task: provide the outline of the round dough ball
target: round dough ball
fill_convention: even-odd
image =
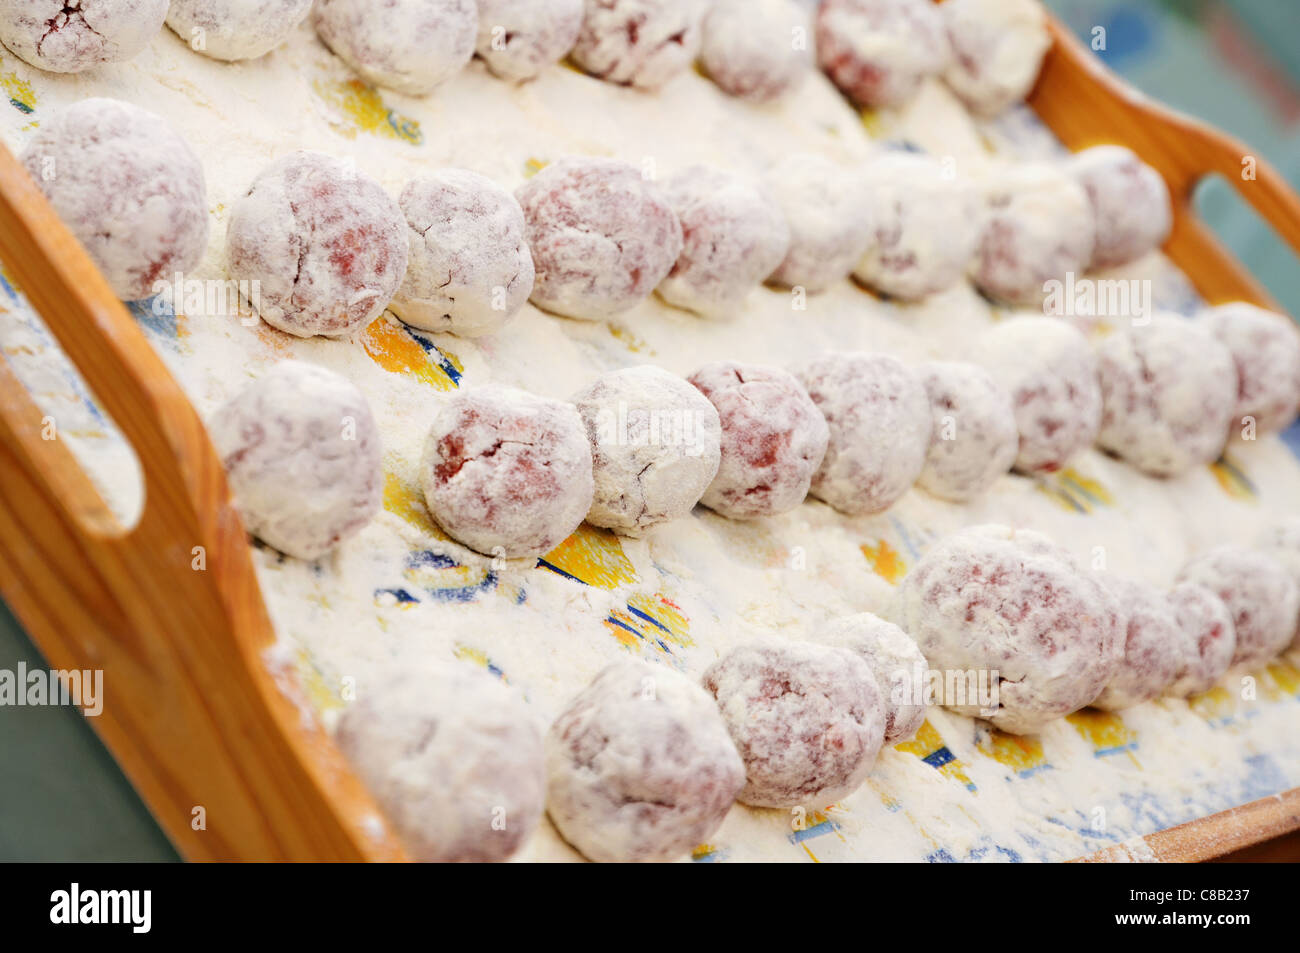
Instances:
[[[570,157],[547,166],[515,192],[526,219],[526,235],[537,271],[531,300],[539,307],[560,315],[589,320],[603,320],[632,308],[646,298],[670,272],[683,249],[682,227],[662,191],[630,164],[613,159]]]
[[[281,157],[265,169],[231,209],[227,234],[227,256],[230,275],[238,281],[258,281],[257,309],[264,322],[297,337],[352,335],[364,329],[383,312],[403,280],[408,261],[408,247],[401,210],[379,184],[342,161],[321,153],[301,151]]]
[[[343,376],[311,364],[285,360],[245,388],[216,411],[207,425],[245,526],[250,533],[281,552],[305,560],[317,559],[363,529],[380,509],[383,482],[381,441],[371,409],[359,389]]]
[[[779,368],[726,361],[705,364],[688,379],[717,409],[721,427],[721,460],[718,472],[699,502],[732,520],[783,514],[802,503],[826,451],[829,433],[825,419],[796,377]]]
[[[194,51],[216,59],[234,61],[259,58],[282,44],[306,17],[312,6],[312,0],[171,0],[166,23]]]
[[[1096,359],[1083,333],[1060,319],[1041,317],[1019,317],[997,323],[985,333],[977,348],[979,360],[1011,394],[1021,443],[1014,467],[1022,472],[1055,471],[1064,467],[1075,455],[1094,443],[1100,427],[1102,404]]]
[[[875,225],[871,244],[853,272],[860,282],[882,294],[905,300],[917,300],[952,287],[964,278],[981,238],[983,206],[978,191],[966,182],[949,176],[942,162],[927,155],[896,151],[883,154],[868,165],[865,174],[871,193],[870,221]]]
[[[701,41],[700,25],[705,6],[696,0],[585,0],[585,17],[571,56],[575,64],[596,78],[620,85],[654,91],[688,69],[696,57]]]
[[[644,365],[607,373],[572,397],[585,426],[592,449],[595,491],[587,522],[635,537],[658,523],[685,516],[700,500],[719,470],[721,437],[719,415],[707,398],[683,379],[656,366]]]
[[[547,735],[548,813],[563,837],[591,860],[601,862],[666,861],[681,857],[718,830],[745,781],[744,766],[712,699],[695,683],[668,668],[632,658],[609,665],[558,717]]]
[[[925,721],[928,663],[914,641],[899,627],[870,613],[862,613],[836,619],[817,634],[817,641],[850,650],[862,658],[872,671],[881,692],[885,713],[883,745],[891,746],[911,740]]]
[[[861,785],[874,765],[884,739],[885,701],[869,666],[854,652],[837,647],[766,637],[734,649],[704,672],[703,684],[714,696],[745,766],[746,782],[737,799],[757,807],[826,806],[849,795]]]
[[[931,433],[931,408],[925,389],[916,374],[892,356],[849,352],[824,354],[794,372],[826,419],[829,429],[828,449],[811,485],[812,494],[847,515],[881,513],[902,497],[918,478],[925,464]]]
[[[570,403],[543,398],[511,388],[491,385],[471,391],[458,391],[440,407],[427,438],[420,467],[421,482],[431,516],[448,535],[482,554],[512,558],[538,557],[551,551],[578,528],[590,507],[593,492],[591,451],[581,419]]]
[[[1011,394],[980,366],[959,362],[929,362],[915,369],[929,397],[932,416],[932,435],[924,468],[917,483],[933,495],[955,502],[968,502],[986,493],[998,479],[1010,471],[1019,453],[1019,436]]]
[[[1098,342],[1096,352],[1103,407],[1098,444],[1147,473],[1158,476],[1174,476],[1217,459],[1228,441],[1237,390],[1237,372],[1230,352],[1193,322],[1176,315],[1156,314],[1145,324],[1115,331]]]
[[[1024,100],[1032,90],[1051,42],[1044,11],[1038,0],[948,0],[940,6],[953,53],[944,77],[950,88],[976,113],[991,117]]]
[[[1209,309],[1199,317],[1206,328],[1230,351],[1237,366],[1239,390],[1234,411],[1236,433],[1240,436],[1247,430],[1248,418],[1254,422],[1253,433],[1257,436],[1280,432],[1290,426],[1300,411],[1300,333],[1291,317],[1241,302]]]
[[[790,244],[785,258],[768,280],[784,287],[802,288],[811,293],[818,292],[847,277],[866,252],[872,236],[870,197],[862,179],[821,156],[796,153],[779,162],[766,176],[767,190],[782,211],[790,231]]]
[[[41,124],[22,153],[22,162],[66,226],[72,231],[119,297],[132,302],[156,294],[155,284],[197,267],[206,249],[209,223],[203,166],[189,145],[161,117],[133,105],[112,99],[90,98],[62,109]]]
[[[583,0],[478,0],[478,32],[476,53],[492,73],[503,79],[520,82],[532,79],[565,57],[576,41],[583,21]]]
[[[661,298],[673,305],[708,317],[729,318],[739,311],[750,291],[762,283],[784,259],[790,246],[790,229],[781,210],[762,189],[733,174],[705,166],[692,166],[674,175],[664,184],[664,194],[682,225],[684,244],[680,256],[657,290]]]
[[[142,51],[161,30],[168,11],[168,0],[0,0],[0,41],[13,54],[30,65],[49,72],[76,73],[104,64],[129,60]]]
[[[1264,535],[1260,542],[1260,547],[1278,560],[1288,570],[1300,590],[1300,518],[1292,518],[1273,525]],[[1300,650],[1300,618],[1298,618],[1296,636],[1289,649]]]
[[[818,63],[840,90],[861,108],[900,106],[914,95],[925,77],[942,73],[950,62],[951,50],[941,16],[931,0],[824,0],[817,13],[816,36]]]
[[[544,809],[545,771],[543,740],[528,706],[515,692],[490,675],[463,665],[449,665],[420,671],[398,670],[392,682],[371,686],[341,714],[335,739],[417,862],[501,862],[515,853],[536,829]]]
[[[367,82],[412,95],[424,95],[459,72],[473,56],[478,32],[478,11],[474,0],[353,0],[315,0],[314,24],[320,39]]]
[[[807,44],[809,17],[802,7],[790,0],[717,0],[704,18],[700,63],[711,80],[727,94],[756,103],[770,102],[795,89],[804,78],[813,60]]]
[[[1067,170],[1084,188],[1091,203],[1096,229],[1095,243],[1091,263],[1093,268],[1106,268],[1128,264],[1160,247],[1168,237],[1172,228],[1172,210],[1169,189],[1159,172],[1143,162],[1129,149],[1115,145],[1102,145],[1083,150],[1072,157],[1066,165]]]
[[[1165,593],[1145,583],[1107,573],[1099,573],[1097,579],[1116,598],[1127,621],[1123,660],[1115,674],[1092,703],[1092,707],[1112,711],[1126,709],[1157,697],[1173,683],[1190,650],[1190,639],[1180,624],[1172,604]]]
[[[1236,645],[1235,631],[1231,613],[1223,601],[1208,588],[1194,583],[1180,583],[1172,588],[1167,596],[1184,635],[1184,654],[1180,661],[1174,681],[1167,690],[1168,695],[1180,697],[1207,691],[1215,685],[1231,665]]]
[[[1037,306],[1043,302],[1048,281],[1064,281],[1069,272],[1082,277],[1088,266],[1094,249],[1096,232],[1091,205],[1082,186],[1057,165],[1032,162],[1007,166],[985,183],[986,212],[971,275],[973,282],[988,297],[999,302]]]
[[[449,332],[464,337],[478,337],[496,332],[524,306],[533,288],[534,264],[524,235],[525,225],[522,210],[512,194],[484,176],[460,168],[438,169],[408,183],[398,201],[405,218],[410,260],[402,284],[391,302],[390,309],[409,325],[432,332]]]
[[[1236,640],[1232,664],[1256,667],[1269,663],[1289,646],[1297,632],[1297,620],[1300,615],[1300,589],[1285,565],[1268,552],[1227,545],[1215,548],[1189,561],[1182,569],[1178,580],[1205,586],[1218,596],[1231,611]]]
[[[963,714],[986,718],[1002,730],[1018,734],[1033,734],[1051,721],[1089,705],[1116,674],[1124,654],[1125,620],[1117,602],[1095,579],[1081,572],[1067,553],[1037,532],[993,525],[969,528],[933,544],[904,580],[899,591],[899,624],[914,638],[931,665],[946,672],[966,672],[966,681],[987,674],[997,694],[995,699],[945,698],[941,703]]]

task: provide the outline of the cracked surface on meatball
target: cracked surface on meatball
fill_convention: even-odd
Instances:
[[[168,0],[0,0],[0,40],[8,50],[30,65],[50,72],[69,73],[81,72],[104,64],[125,61],[140,53],[161,30],[168,11]]]

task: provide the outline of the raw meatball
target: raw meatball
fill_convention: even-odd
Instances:
[[[644,365],[607,373],[573,397],[591,443],[595,485],[594,498],[587,519],[591,524],[634,536],[657,524],[686,515],[700,500],[718,472],[720,457],[720,417],[709,400],[682,378],[654,366]]]
[[[790,229],[790,245],[786,256],[769,280],[778,285],[802,288],[810,293],[820,292],[848,275],[866,252],[872,233],[869,194],[864,182],[843,168],[819,156],[808,154],[795,154],[781,161],[768,174],[766,180],[768,191],[782,211]]]
[[[1300,518],[1292,518],[1273,525],[1265,534],[1260,543],[1261,548],[1277,559],[1287,569],[1300,589]],[[1296,636],[1289,648],[1300,651],[1300,618],[1298,618]]]
[[[819,64],[841,91],[860,107],[897,107],[913,96],[924,78],[945,71],[952,54],[941,15],[930,0],[824,0],[817,13],[816,38]]]
[[[1236,645],[1235,631],[1231,613],[1223,601],[1208,588],[1194,583],[1180,583],[1170,590],[1168,597],[1184,635],[1184,656],[1180,661],[1175,680],[1167,690],[1168,695],[1180,697],[1207,691],[1215,685],[1231,665]]]
[[[1038,0],[948,0],[939,7],[945,21],[953,55],[945,75],[946,82],[974,112],[987,116],[994,116],[1026,98],[1035,84],[1045,55],[1051,44],[1044,12]]]
[[[259,298],[255,303],[264,322],[297,337],[342,337],[361,331],[383,312],[402,281],[408,262],[408,248],[401,210],[378,183],[341,161],[321,153],[299,151],[283,157],[266,168],[231,209],[227,237],[227,255],[230,273],[235,280],[259,282]]]
[[[859,655],[869,666],[881,691],[885,714],[883,744],[890,746],[911,740],[925,720],[928,663],[914,641],[899,627],[870,613],[860,613],[835,620],[818,633],[818,642],[847,649]]]
[[[30,65],[49,72],[68,73],[82,72],[102,64],[129,60],[143,50],[162,27],[168,11],[168,0],[0,0],[0,40],[9,51]]]
[[[861,785],[875,763],[884,736],[885,701],[869,666],[854,652],[841,648],[767,637],[737,648],[712,665],[704,674],[703,684],[713,694],[745,766],[746,782],[737,799],[757,807],[826,806],[849,795]]]
[[[1095,227],[1091,206],[1084,188],[1059,167],[1044,163],[1023,163],[1007,167],[986,183],[986,211],[983,229],[976,251],[972,279],[979,289],[994,300],[1014,304],[1041,304],[1049,281],[1064,281],[1069,272],[1082,277],[1090,263],[1095,241]]]
[[[1300,614],[1300,590],[1285,565],[1268,552],[1236,546],[1220,546],[1192,559],[1182,570],[1179,580],[1204,586],[1216,594],[1231,611],[1236,640],[1232,664],[1256,667],[1263,666],[1288,647],[1297,633],[1297,619]]]
[[[870,220],[875,228],[871,244],[853,272],[862,283],[878,292],[904,300],[916,300],[949,288],[961,281],[970,266],[982,232],[982,203],[976,189],[948,174],[943,164],[930,156],[899,151],[887,153],[869,163],[864,174],[871,192]]]
[[[155,284],[198,266],[206,248],[209,224],[205,180],[201,162],[187,143],[161,117],[133,105],[110,99],[92,98],[79,101],[42,122],[22,154],[23,164],[67,227],[71,230],[121,299],[138,300],[155,293]]]
[[[784,259],[790,246],[790,229],[780,208],[762,189],[735,175],[705,166],[693,166],[678,173],[665,183],[664,192],[683,229],[684,247],[672,270],[656,290],[667,303],[710,317],[730,317],[740,310],[749,292],[763,282]]]
[[[342,713],[336,733],[337,742],[417,862],[489,862],[506,860],[529,838],[540,820],[544,808],[545,772],[543,740],[527,704],[513,691],[486,673],[458,665],[420,671],[395,669],[394,681],[371,685]]]
[[[245,526],[250,533],[284,553],[305,560],[317,559],[362,530],[380,509],[382,488],[382,448],[377,426],[365,397],[351,381],[329,370],[297,361],[285,361],[273,368],[217,410],[209,422],[209,430]]]
[[[1168,237],[1172,227],[1172,210],[1169,189],[1159,172],[1141,161],[1131,150],[1117,145],[1103,145],[1087,149],[1073,156],[1066,168],[1085,189],[1092,207],[1096,228],[1095,245],[1090,264],[1097,269],[1128,264],[1161,246]]]
[[[465,337],[476,337],[497,332],[525,303],[533,287],[534,265],[524,236],[525,226],[522,210],[512,194],[486,177],[464,169],[438,169],[407,184],[398,201],[405,216],[410,259],[405,277],[390,307],[407,324],[430,331],[449,332]]]
[[[985,493],[999,478],[1010,471],[1019,452],[1019,436],[1011,394],[978,365],[954,362],[931,362],[919,366],[916,371],[929,397],[932,416],[932,434],[925,466],[918,480],[919,485],[933,495],[956,502],[967,502]]]
[[[554,722],[547,737],[548,812],[562,836],[591,860],[605,862],[668,861],[683,855],[716,832],[745,782],[744,766],[711,698],[698,685],[673,670],[639,660],[624,660],[606,667]]]
[[[826,453],[829,433],[825,419],[796,377],[778,368],[719,360],[701,367],[688,379],[717,409],[721,426],[721,462],[716,476],[701,499],[702,504],[734,520],[776,515],[795,508],[806,498],[812,478]]]
[[[520,82],[535,78],[548,67],[563,59],[575,43],[583,20],[583,0],[478,0],[478,34],[476,52],[494,74],[504,79]]]
[[[925,463],[931,434],[931,409],[925,389],[916,374],[894,358],[886,355],[848,352],[823,354],[795,372],[829,425],[829,440],[826,455],[812,482],[811,493],[842,512],[851,515],[878,513],[891,506],[915,483]]]
[[[265,55],[283,43],[303,20],[312,7],[312,0],[171,0],[166,22],[169,27],[195,51],[216,59],[230,61],[253,59]]]
[[[717,0],[704,20],[700,62],[710,79],[726,93],[753,102],[771,102],[797,87],[811,65],[812,57],[808,47],[809,17],[799,5],[788,0]]]
[[[1125,620],[1116,600],[1093,578],[1080,572],[1068,554],[1039,533],[1002,526],[979,526],[950,536],[931,546],[905,579],[899,591],[899,623],[915,640],[931,665],[943,671],[990,674],[996,697],[971,700],[967,681],[965,694],[942,700],[944,705],[964,714],[986,718],[1000,729],[1017,734],[1035,733],[1049,722],[1090,704],[1115,675],[1124,655]]]
[[[1041,317],[1020,317],[1000,322],[986,332],[977,350],[980,361],[1011,394],[1021,443],[1014,467],[1024,472],[1055,471],[1064,467],[1075,455],[1093,443],[1099,431],[1102,406],[1096,359],[1083,333],[1060,319]]]
[[[632,308],[646,298],[669,273],[683,249],[682,227],[662,191],[631,165],[614,159],[571,157],[549,165],[515,192],[526,219],[526,234],[537,272],[531,301],[549,311],[576,319],[603,320]]]
[[[1099,444],[1147,473],[1159,476],[1174,476],[1217,459],[1228,441],[1237,390],[1237,373],[1230,353],[1195,323],[1175,315],[1156,314],[1145,324],[1115,331],[1099,341],[1096,350],[1103,407]]]
[[[1289,316],[1265,310],[1243,302],[1225,305],[1207,310],[1200,318],[1205,326],[1231,353],[1237,366],[1239,387],[1234,414],[1236,425],[1246,430],[1246,417],[1254,421],[1254,435],[1264,435],[1284,431],[1295,419],[1300,409],[1300,332]]]
[[[612,83],[648,90],[656,90],[691,66],[699,49],[703,6],[698,0],[585,0],[585,17],[571,55],[574,62],[589,74]]]
[[[1178,620],[1173,606],[1166,594],[1145,583],[1101,572],[1097,579],[1117,600],[1127,623],[1123,660],[1113,677],[1092,704],[1095,708],[1113,711],[1129,708],[1157,697],[1173,682],[1186,660],[1191,641]]]
[[[448,535],[480,553],[511,558],[537,557],[548,553],[577,529],[591,505],[593,489],[591,452],[580,416],[570,404],[491,384],[473,391],[456,393],[440,407],[427,439],[420,470],[426,501],[433,517]]]
[[[478,10],[473,0],[316,0],[314,22],[319,38],[366,81],[416,96],[426,94],[461,70],[473,56],[478,32]]]

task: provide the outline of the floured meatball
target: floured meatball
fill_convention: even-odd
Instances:
[[[473,0],[316,0],[314,14],[315,29],[323,42],[364,79],[374,84],[417,96],[427,93],[459,72],[473,56],[478,32],[478,10]]]
[[[794,372],[828,423],[829,439],[826,455],[811,484],[811,493],[849,516],[880,512],[891,506],[915,483],[924,467],[931,437],[931,409],[925,389],[917,375],[898,360],[886,355],[848,352],[823,354]]]
[[[1295,420],[1300,408],[1300,333],[1291,317],[1244,303],[1234,303],[1209,309],[1200,316],[1200,321],[1232,354],[1238,370],[1238,390],[1234,416],[1234,431],[1239,436],[1260,436],[1285,430]]]
[[[432,171],[406,185],[398,202],[405,217],[410,261],[403,281],[391,304],[392,310],[407,324],[430,331],[446,331],[465,337],[476,337],[496,332],[525,305],[533,286],[535,265],[524,237],[525,225],[522,210],[512,194],[489,179],[471,171],[450,168]]]
[[[930,0],[824,0],[817,12],[816,37],[819,64],[841,91],[860,107],[900,106],[914,94],[925,77],[942,73],[952,56],[941,14]]]
[[[689,68],[699,49],[701,37],[700,23],[705,7],[696,0],[585,0],[585,18],[571,55],[574,62],[589,74],[608,82],[655,91]]]
[[[1036,82],[1045,55],[1051,44],[1044,11],[1038,0],[948,0],[940,6],[952,47],[952,60],[945,74],[945,81],[973,111],[984,116],[994,116],[1026,98]]]
[[[526,220],[526,236],[532,252],[537,275],[531,300],[541,308],[567,317],[601,321],[630,309],[646,298],[667,276],[683,251],[682,227],[662,191],[630,164],[613,159],[570,157],[547,166],[516,192]]]
[[[1069,272],[1081,277],[1090,263],[1095,241],[1095,226],[1089,198],[1081,185],[1056,165],[1044,163],[1019,163],[993,174],[985,184],[986,212],[972,272],[972,280],[983,293],[995,301],[1013,304],[1038,305],[1045,299],[1048,281],[1064,281]]]
[[[790,246],[790,229],[781,210],[762,188],[730,173],[705,166],[692,166],[671,177],[664,185],[664,194],[683,227],[684,248],[669,274],[657,288],[659,296],[669,303],[708,317],[729,318],[739,311],[749,293],[766,279],[784,259]]]
[[[1098,579],[1116,598],[1127,623],[1123,661],[1100,695],[1091,703],[1094,708],[1114,711],[1129,708],[1157,697],[1174,681],[1187,657],[1190,641],[1165,593],[1145,583],[1107,573],[1100,573]]]
[[[1101,339],[1096,349],[1103,408],[1099,444],[1147,473],[1159,476],[1174,476],[1217,459],[1228,441],[1237,390],[1237,373],[1230,352],[1194,323],[1176,315],[1156,314],[1147,323],[1118,330]]]
[[[745,782],[744,766],[711,697],[696,684],[673,670],[636,659],[608,665],[553,723],[547,738],[548,812],[562,836],[591,860],[605,862],[667,861],[680,857],[711,836],[722,823]]]
[[[551,551],[579,526],[591,505],[593,489],[591,452],[581,418],[571,405],[510,388],[491,385],[476,390],[457,392],[441,405],[427,439],[420,467],[422,487],[431,514],[441,528],[459,542],[483,554],[513,558],[537,557]]]
[[[476,52],[494,74],[504,79],[520,82],[535,78],[544,70],[565,57],[576,41],[583,21],[584,0],[547,0],[543,3],[536,0],[478,0],[478,34]]]
[[[1180,583],[1170,590],[1167,597],[1185,637],[1183,642],[1184,654],[1180,660],[1174,681],[1166,691],[1170,696],[1181,697],[1207,691],[1216,684],[1232,663],[1236,644],[1235,630],[1231,613],[1225,603],[1210,589],[1194,583]]]
[[[735,648],[704,673],[703,684],[713,694],[745,766],[746,782],[737,799],[757,807],[826,806],[849,795],[861,785],[874,765],[884,737],[885,701],[869,666],[854,652],[841,648],[769,637]]]
[[[725,516],[740,519],[777,515],[797,507],[806,497],[812,479],[825,455],[829,434],[824,416],[795,377],[780,368],[724,361],[709,363],[692,374],[689,380],[717,409],[721,427],[721,460],[718,472],[701,499],[702,504]]]
[[[919,366],[916,371],[929,397],[932,417],[932,433],[925,466],[918,480],[919,485],[936,496],[956,502],[966,502],[983,494],[1002,476],[1009,472],[1019,452],[1019,434],[1010,393],[978,365],[955,362],[931,362]]]
[[[1023,317],[1002,321],[987,331],[977,347],[978,359],[1011,394],[1021,444],[1014,466],[1024,472],[1057,471],[1094,442],[1100,428],[1102,405],[1096,360],[1083,334],[1062,320],[1042,317]]]
[[[1084,150],[1073,156],[1067,164],[1067,169],[1086,190],[1092,207],[1096,228],[1095,245],[1091,261],[1093,268],[1106,268],[1127,264],[1162,246],[1172,229],[1172,210],[1169,189],[1159,172],[1144,163],[1129,149],[1114,145],[1103,145]]]
[[[247,531],[282,552],[306,560],[317,559],[363,529],[380,509],[382,488],[382,448],[378,428],[365,397],[348,379],[323,368],[295,361],[281,362],[215,411],[208,425],[214,446],[222,460],[236,504]]]
[[[0,0],[0,40],[8,50],[28,64],[49,72],[68,73],[81,72],[103,64],[129,60],[143,50],[162,28],[168,9],[168,0]]]
[[[362,330],[383,312],[402,281],[408,264],[408,246],[401,209],[376,182],[344,162],[322,153],[299,151],[283,157],[266,168],[231,209],[227,234],[227,261],[233,279],[258,283],[259,297],[255,303],[264,322],[297,337],[352,335]]]
[[[336,732],[336,740],[416,861],[431,863],[504,861],[519,849],[536,828],[544,808],[545,774],[543,740],[528,706],[516,692],[486,673],[458,665],[411,671],[397,670],[392,682],[360,684],[358,698],[342,714]]]
[[[209,225],[203,166],[191,148],[162,118],[135,105],[110,99],[90,98],[64,108],[43,121],[22,152],[23,165],[122,300],[140,300],[156,292],[155,284],[198,266],[206,247]]]
[[[682,378],[654,366],[644,365],[607,373],[573,397],[591,443],[596,490],[587,522],[628,535],[638,535],[658,523],[685,516],[700,500],[718,472],[720,457],[720,417],[709,400]]]
[[[1288,570],[1300,590],[1300,518],[1291,518],[1272,525],[1260,541],[1260,547],[1280,562]],[[1300,618],[1298,618],[1296,636],[1291,645],[1291,649],[1300,650]]]
[[[171,0],[166,22],[169,27],[195,51],[219,60],[234,61],[258,58],[268,53],[283,43],[308,14],[313,0]]]
[[[862,613],[836,619],[816,634],[819,642],[847,649],[859,655],[870,667],[880,689],[885,708],[884,744],[892,746],[912,739],[925,720],[928,663],[914,641],[899,627],[870,613]]]
[[[1300,613],[1300,590],[1285,565],[1268,552],[1227,545],[1215,548],[1189,561],[1180,572],[1179,581],[1202,585],[1218,596],[1231,611],[1236,640],[1232,664],[1256,667],[1263,666],[1288,647],[1297,633],[1297,618]]]
[[[785,258],[769,278],[773,283],[813,293],[824,290],[847,276],[861,259],[871,240],[872,228],[869,193],[860,177],[822,157],[809,154],[795,154],[779,162],[766,176],[767,190],[782,210],[790,230],[790,244]]]
[[[979,526],[954,534],[932,545],[912,569],[899,589],[899,623],[915,640],[931,665],[946,672],[967,673],[951,687],[961,690],[941,703],[963,714],[986,718],[1003,731],[1019,734],[1037,733],[1050,721],[1089,705],[1112,679],[1123,659],[1126,621],[1117,601],[1093,578],[1081,572],[1067,553],[1039,533],[1002,526]],[[978,676],[986,674],[997,697],[979,697]]]
[[[809,16],[802,7],[790,0],[716,0],[704,20],[700,62],[710,79],[727,94],[753,102],[770,102],[797,88],[811,66],[812,56],[808,44],[810,29]]]

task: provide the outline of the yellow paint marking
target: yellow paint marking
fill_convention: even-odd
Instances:
[[[895,584],[905,575],[907,567],[896,550],[891,547],[886,540],[881,539],[874,545],[865,543],[860,546],[861,550],[876,573],[890,583]]]
[[[994,760],[1020,774],[1045,765],[1047,761],[1042,743],[1036,737],[1011,735],[994,728],[990,735],[978,745],[979,750]]]
[[[350,138],[355,138],[358,131],[419,145],[424,139],[418,121],[397,113],[388,108],[378,90],[355,78],[342,81],[315,80],[313,90],[328,104],[346,117],[350,124],[342,130]]]
[[[948,747],[939,733],[927,719],[922,724],[914,739],[894,746],[896,751],[912,754],[923,760],[942,748]],[[937,768],[940,774],[958,782],[972,791],[974,786],[964,769],[964,765],[954,754],[951,760]]]
[[[544,558],[546,562],[565,573],[595,587],[610,590],[636,582],[637,578],[635,570],[623,551],[617,535],[608,530],[595,528],[583,522],[574,533]]]
[[[389,470],[384,472],[383,505],[385,510],[398,516],[410,523],[424,533],[440,540],[450,539],[433,521],[429,514],[423,494],[418,488],[407,484]]]
[[[457,385],[444,369],[432,360],[423,347],[405,330],[405,326],[382,314],[365,331],[362,337],[362,344],[367,354],[382,368],[393,373],[411,376],[441,391],[454,390]],[[445,356],[458,371],[462,370],[458,360],[454,355],[443,352]]]
[[[1087,708],[1066,716],[1066,720],[1072,724],[1080,735],[1091,744],[1095,752],[1115,751],[1125,749],[1136,742],[1138,735],[1129,728],[1118,714]],[[1126,752],[1136,766],[1141,766],[1131,749]]]

